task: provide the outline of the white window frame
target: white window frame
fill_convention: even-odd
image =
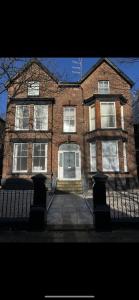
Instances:
[[[109,94],[110,92],[110,87],[109,80],[99,80],[98,83],[98,94]],[[102,83],[107,82],[108,82],[108,88],[107,92],[103,92],[105,91],[104,86],[102,89],[100,86],[100,82],[104,82]],[[103,89],[104,89],[104,90],[103,91]]]
[[[76,107],[72,106],[67,106],[63,107],[63,132],[64,132],[67,133],[65,132],[69,133],[76,132]],[[66,121],[65,114],[65,109],[68,109],[66,108],[71,109],[71,108],[74,109],[74,126],[73,130],[68,130],[69,131],[65,130],[65,119]],[[70,121],[70,114],[69,116],[69,123]],[[70,127],[68,128],[70,129]]]
[[[17,170],[15,167],[15,159],[18,157],[26,157],[27,159],[27,167],[28,165],[28,143],[14,143],[13,148],[13,163],[12,172],[15,173],[27,173],[28,169],[28,168],[25,170]],[[23,144],[27,145],[27,156],[16,156],[15,153],[16,145],[23,145]],[[17,165],[17,162],[16,163]]]
[[[40,90],[40,85],[39,81],[31,81],[29,82],[28,83],[28,96],[39,96]]]
[[[128,172],[127,159],[127,152],[126,145],[127,145],[124,141],[123,143],[123,154],[124,168],[124,172]]]
[[[48,105],[34,105],[34,123],[33,127],[35,131],[48,131]],[[37,120],[35,113],[36,115],[36,107],[41,107],[39,106],[47,108],[46,113],[46,121],[47,119],[46,129],[45,127],[40,129],[36,128],[36,118]]]
[[[117,128],[116,117],[116,106],[115,102],[100,102],[100,111],[101,123],[101,127],[102,129],[106,129],[109,128],[107,129],[112,128]],[[102,117],[110,116],[108,113],[108,115],[104,115],[104,113],[102,116],[102,105],[105,104],[114,104],[115,115],[111,115],[114,116],[115,116],[115,126],[111,127],[102,127]]]
[[[118,141],[114,141],[110,140],[112,141],[103,141],[102,144],[102,168],[103,172],[119,172],[119,154],[118,145]],[[103,155],[103,147],[104,143],[107,144],[105,143],[110,144],[115,143],[117,147],[117,157],[116,155],[117,161],[117,168],[113,170],[114,169],[108,169],[104,168],[104,157],[108,157],[110,157],[108,152],[108,156],[104,155],[106,156]],[[114,154],[113,157],[115,157]]]
[[[90,168],[91,172],[96,172],[97,170],[97,160],[96,147],[96,143],[90,143]],[[92,145],[95,146],[95,156],[93,156]],[[93,170],[93,160],[95,160],[95,167]]]
[[[28,131],[29,130],[29,126],[30,112],[30,106],[28,105],[16,105],[15,121],[15,130],[18,131],[18,130],[20,131],[24,130],[22,131]],[[28,128],[23,129],[25,128],[19,128],[18,125],[18,119],[20,119],[20,116],[18,116],[19,108],[20,106],[20,108],[23,107],[21,108],[26,107],[28,108],[28,117],[25,118],[28,119]]]
[[[124,131],[124,108],[122,104],[121,109],[121,126]]]
[[[32,172],[35,173],[41,172],[42,173],[46,173],[47,172],[47,168],[48,154],[48,143],[33,143],[32,152]],[[35,156],[34,155],[34,145],[36,145],[37,144],[39,145],[42,144],[40,145],[44,144],[45,146],[45,166],[45,170],[42,170],[38,168],[37,170],[35,167],[35,170],[33,164],[34,160],[33,162],[34,157],[37,157]],[[44,156],[38,156],[40,157],[44,157]]]
[[[95,125],[96,121],[96,113],[95,104],[89,107],[89,127],[90,131],[92,131],[96,129],[96,123]],[[94,119],[92,119],[92,114],[92,109],[94,109]],[[92,120],[94,121],[94,128],[93,125]]]

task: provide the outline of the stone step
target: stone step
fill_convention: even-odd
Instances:
[[[66,184],[64,185],[73,184],[82,184],[82,182],[76,182],[72,181],[68,182],[59,181],[61,182],[57,182],[57,184]]]

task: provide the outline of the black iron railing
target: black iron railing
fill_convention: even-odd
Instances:
[[[118,191],[112,190],[108,190],[107,188],[106,195],[106,199],[107,203],[110,207],[110,211],[111,219],[118,220],[125,219],[132,220],[136,218],[139,218],[139,191],[137,190],[128,191],[128,190],[121,191],[117,190]]]
[[[1,189],[0,192],[0,218],[29,218],[30,208],[30,207],[33,203],[33,199],[34,191],[32,190],[5,190]]]

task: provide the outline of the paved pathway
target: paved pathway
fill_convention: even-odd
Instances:
[[[82,195],[68,194],[57,194],[54,198],[54,200],[48,212],[47,219],[47,224],[50,225],[74,225],[72,226],[79,225],[93,225],[93,217],[91,213],[86,204],[85,200],[84,200]]]

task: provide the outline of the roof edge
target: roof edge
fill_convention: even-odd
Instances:
[[[5,87],[9,87],[18,77],[20,77],[21,74],[26,70],[34,63],[38,65],[43,71],[44,69],[44,72],[48,74],[58,85],[59,81],[54,74],[49,71],[45,65],[40,62],[37,58],[33,58],[31,59],[25,64],[21,68],[17,74],[14,74],[16,75],[12,77],[10,81],[7,81],[6,85],[5,83]]]
[[[89,71],[87,71],[87,73],[81,78],[80,83],[80,84],[84,82],[88,77],[91,73],[92,73],[104,62],[105,62],[109,65],[119,74],[129,83],[131,87],[136,83],[132,82],[134,81],[132,80],[122,71],[113,63],[107,58],[100,58],[95,64],[94,66],[89,69]]]

